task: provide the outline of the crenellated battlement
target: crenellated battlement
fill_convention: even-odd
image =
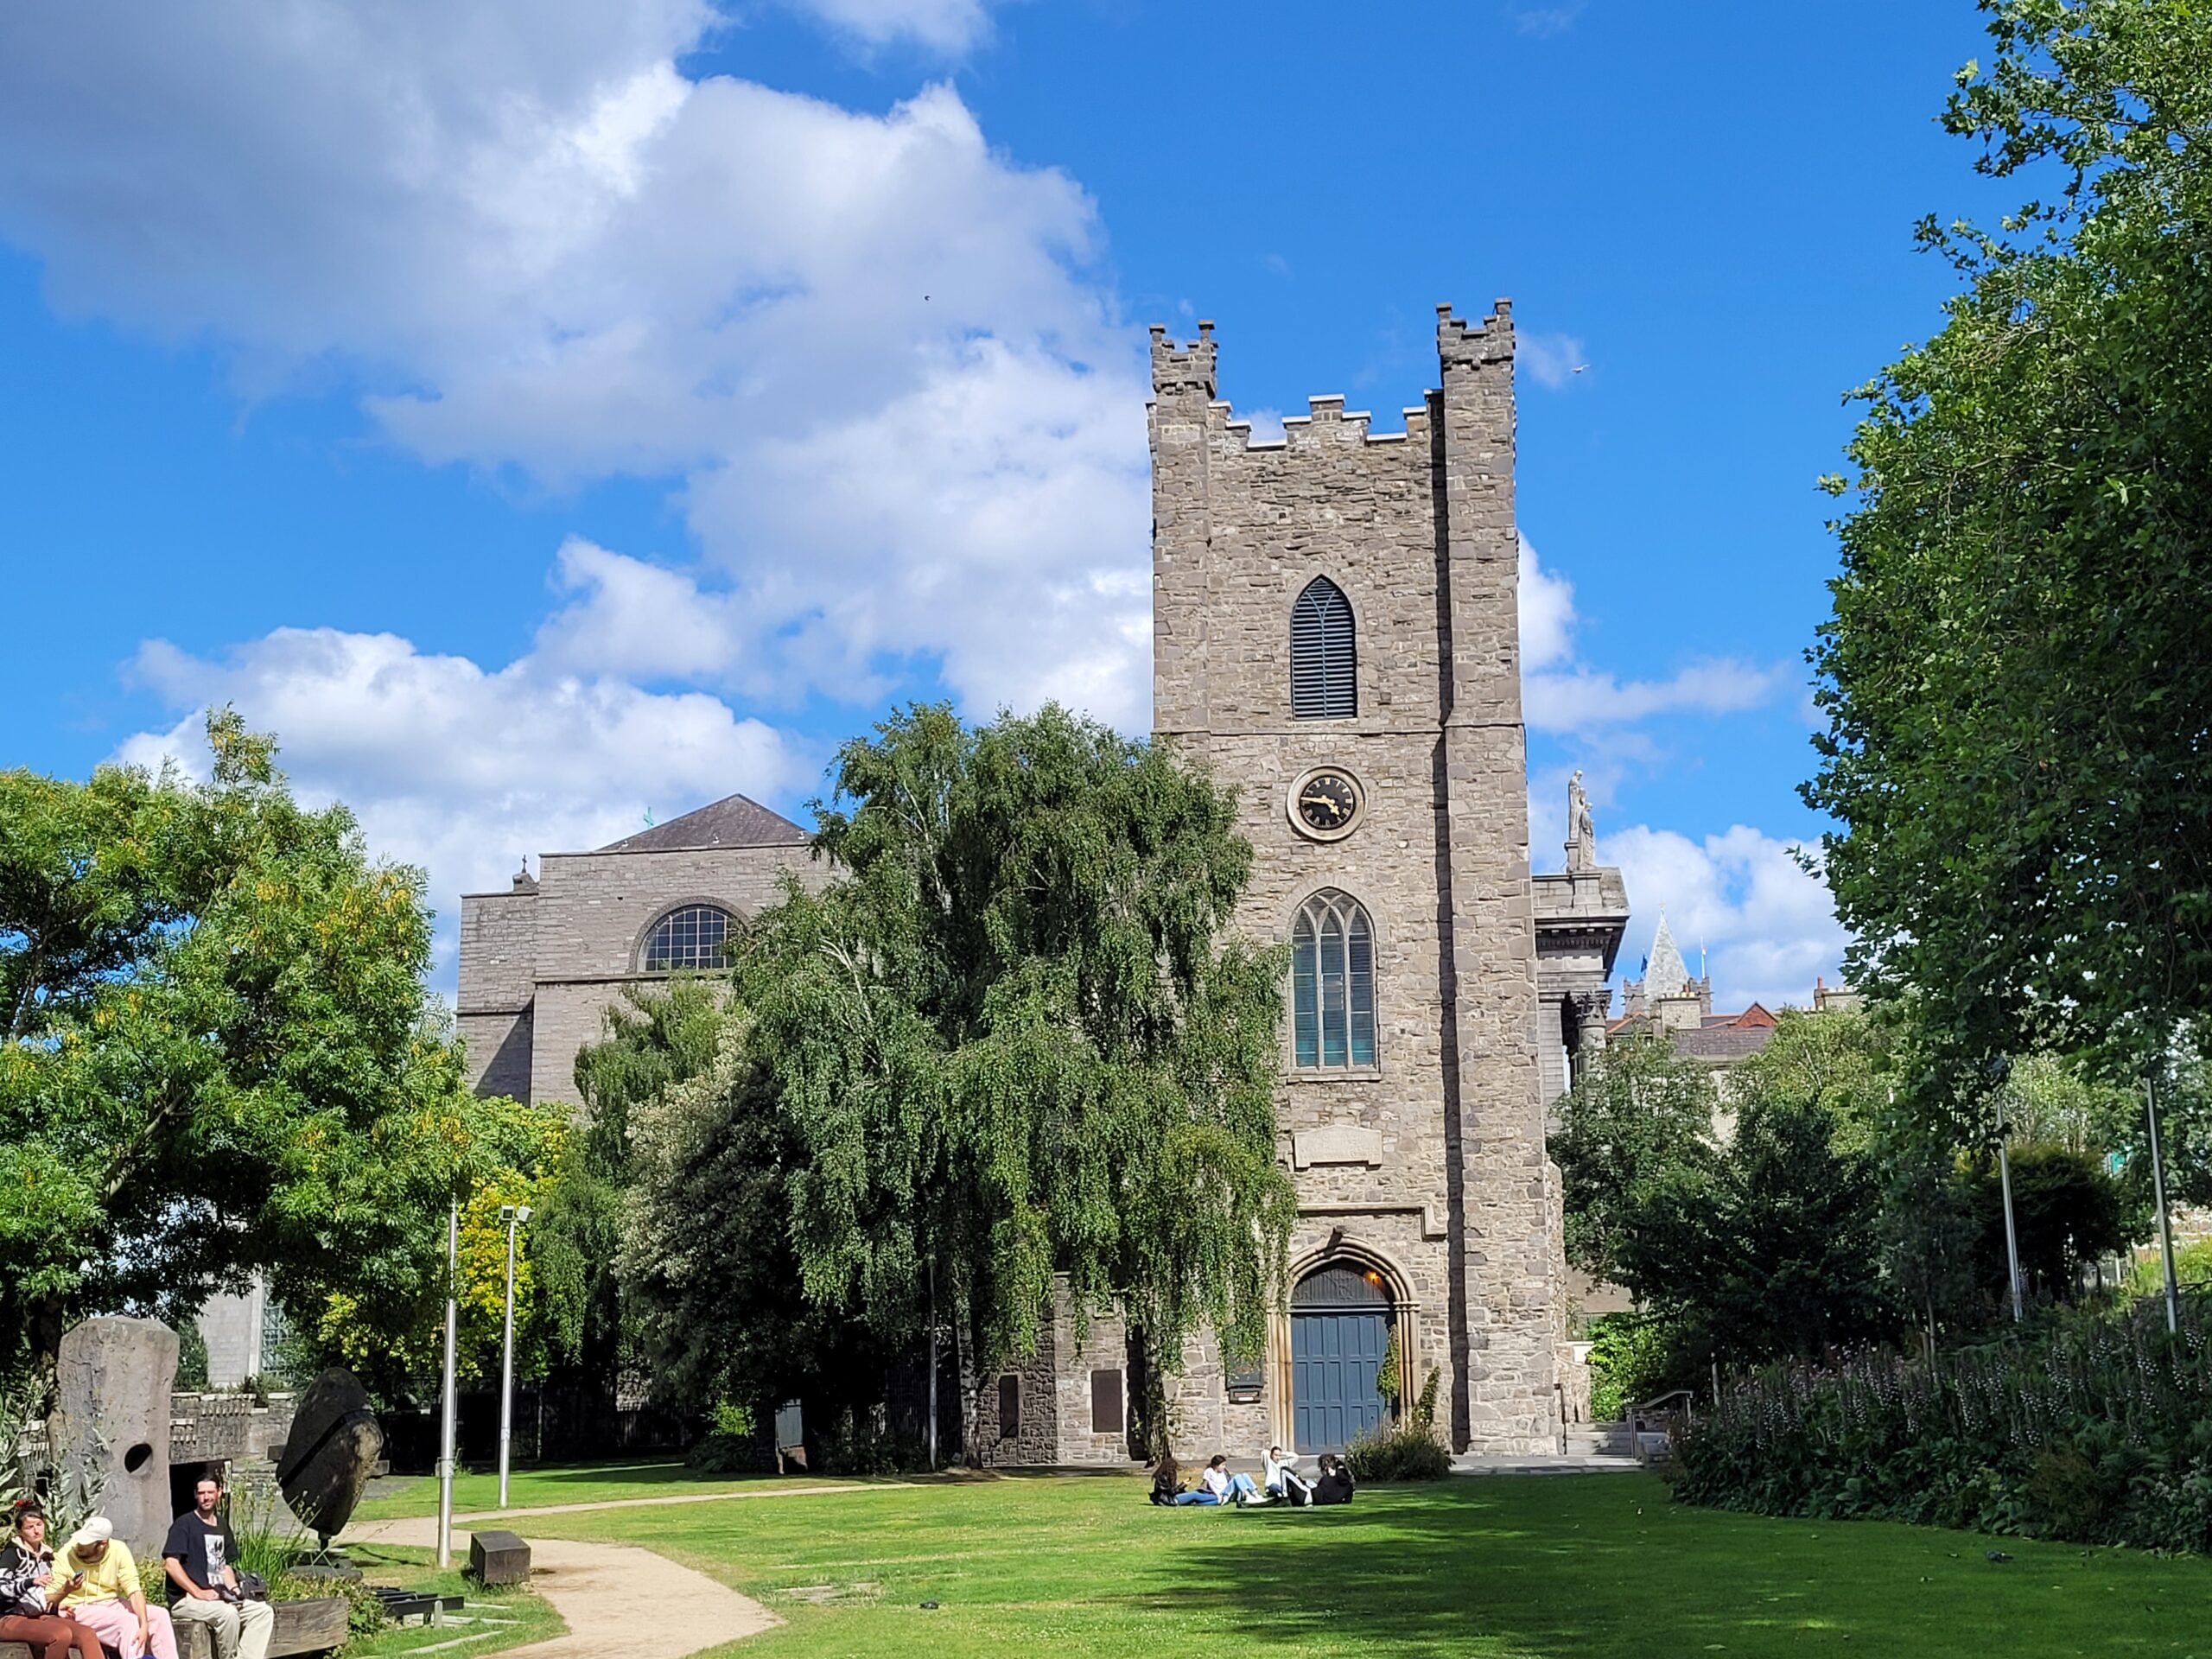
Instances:
[[[1453,315],[1449,302],[1437,304],[1439,355],[1444,367],[1471,366],[1510,361],[1515,354],[1510,298],[1501,297],[1495,301],[1491,315],[1472,327]]]
[[[1201,320],[1198,340],[1179,344],[1162,323],[1149,327],[1154,399],[1198,395],[1205,398],[1205,425],[1223,441],[1211,446],[1216,454],[1319,452],[1338,444],[1427,446],[1441,392],[1432,389],[1422,404],[1402,408],[1403,431],[1373,431],[1371,411],[1346,410],[1344,394],[1310,395],[1306,414],[1282,417],[1282,437],[1254,439],[1252,421],[1236,416],[1231,402],[1217,397],[1217,348],[1211,320]],[[1500,298],[1491,315],[1472,325],[1453,315],[1448,302],[1437,306],[1440,364],[1446,370],[1511,362],[1514,353],[1510,299]]]
[[[1214,325],[1211,319],[1198,321],[1199,339],[1180,347],[1169,338],[1165,324],[1150,325],[1150,347],[1153,387],[1155,397],[1196,391],[1212,400],[1216,385],[1216,346],[1211,337]]]

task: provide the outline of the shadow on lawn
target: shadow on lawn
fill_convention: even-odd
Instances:
[[[1154,1611],[1229,1620],[1253,1643],[1293,1647],[1325,1638],[1415,1656],[1493,1653],[1590,1656],[1779,1652],[1832,1644],[1845,1652],[1949,1653],[1959,1630],[1978,1628],[2002,1648],[2005,1624],[2025,1636],[2033,1619],[2005,1592],[2027,1586],[1977,1582],[1958,1567],[1940,1585],[1926,1575],[1937,1552],[1955,1561],[1966,1543],[1978,1568],[1982,1541],[1924,1533],[1915,1544],[1865,1538],[1851,1545],[1827,1531],[1674,1509],[1662,1493],[1617,1487],[1557,1502],[1472,1480],[1432,1488],[1382,1490],[1340,1511],[1262,1511],[1219,1518],[1224,1531],[1176,1552],[1161,1589],[1128,1598]]]
[[[1219,1517],[1239,1534],[1209,1539],[1175,1559],[1173,1586],[1135,1599],[1161,1611],[1226,1615],[1253,1641],[1295,1646],[1323,1637],[1358,1639],[1401,1656],[1466,1655],[1474,1642],[1493,1641],[1510,1649],[1583,1656],[1608,1650],[1625,1602],[1642,1601],[1631,1651],[1645,1655],[1694,1652],[1741,1634],[1738,1621],[1699,1608],[1649,1605],[1654,1570],[1647,1543],[1532,1529],[1499,1512],[1480,1493],[1455,1486],[1421,1492],[1369,1492],[1346,1510],[1268,1510]]]

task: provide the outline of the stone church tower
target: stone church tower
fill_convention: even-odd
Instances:
[[[1158,736],[1236,789],[1255,867],[1238,923],[1252,938],[1291,947],[1278,1111],[1279,1154],[1300,1197],[1289,1294],[1257,1366],[1230,1368],[1209,1335],[1194,1336],[1165,1387],[1175,1450],[1254,1458],[1277,1442],[1309,1459],[1387,1425],[1395,1403],[1410,1408],[1434,1377],[1440,1423],[1456,1449],[1508,1454],[1549,1453],[1586,1406],[1586,1370],[1568,1362],[1557,1174],[1545,1158],[1545,1110],[1606,1033],[1610,976],[1629,911],[1620,871],[1597,866],[1586,800],[1576,795],[1564,871],[1531,876],[1518,640],[1512,323],[1505,301],[1477,327],[1439,315],[1440,385],[1389,434],[1329,397],[1260,443],[1217,396],[1211,324],[1187,345],[1152,332],[1155,706]],[[625,987],[716,966],[726,932],[772,899],[785,872],[817,887],[828,876],[798,827],[735,796],[590,853],[548,855],[505,891],[462,898],[459,1014],[477,1087],[543,1101],[571,1096],[575,1054]],[[971,1452],[988,1464],[1125,1465],[1140,1450],[1130,1410],[1142,1353],[1110,1315],[1077,1324],[1064,1293],[1036,1351],[992,1379]]]
[[[1301,1198],[1290,1298],[1256,1389],[1269,1438],[1311,1453],[1375,1424],[1377,1348],[1395,1350],[1407,1402],[1438,1372],[1440,1422],[1457,1447],[1497,1452],[1549,1452],[1558,1445],[1563,1300],[1555,1173],[1546,1162],[1544,1036],[1560,1035],[1560,999],[1539,997],[1536,890],[1529,860],[1518,633],[1512,321],[1505,300],[1472,327],[1439,308],[1440,389],[1405,412],[1403,433],[1376,433],[1338,397],[1317,397],[1276,442],[1255,442],[1217,394],[1211,324],[1186,345],[1152,330],[1155,709],[1157,735],[1236,789],[1256,865],[1240,921],[1253,937],[1294,947],[1279,1109],[1281,1148]]]

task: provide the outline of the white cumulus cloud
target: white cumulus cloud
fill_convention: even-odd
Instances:
[[[357,814],[373,853],[425,867],[439,919],[440,978],[448,982],[457,893],[501,886],[525,856],[602,845],[639,826],[649,810],[663,819],[732,792],[783,798],[813,782],[820,766],[775,729],[701,692],[652,693],[614,677],[575,674],[533,655],[490,671],[464,658],[425,653],[395,635],[286,627],[210,659],[155,640],[139,651],[135,676],[187,714],[168,729],[136,734],[119,747],[116,760],[156,768],[167,756],[204,776],[206,709],[232,703],[252,728],[278,734],[281,762],[303,798],[317,804],[342,798]]]
[[[700,570],[671,580],[715,599],[679,630],[699,667],[739,686],[867,699],[915,664],[936,669],[976,713],[1058,695],[1132,728],[1147,724],[1147,516],[1141,345],[1090,268],[1099,242],[1093,202],[1072,180],[996,153],[956,91],[935,85],[883,112],[859,112],[734,77],[693,78],[680,65],[718,22],[694,0],[351,8],[296,0],[220,0],[184,10],[90,1],[41,15],[0,11],[0,233],[39,257],[54,303],[171,338],[213,337],[257,394],[340,370],[386,439],[428,461],[517,469],[560,486],[624,473],[671,480],[699,540]],[[974,41],[989,16],[978,0],[810,0],[809,10],[872,43],[906,36],[947,51]],[[548,650],[572,662],[629,663],[616,602],[646,577],[581,553],[564,569],[588,602],[557,625]]]
[[[966,52],[988,35],[990,29],[989,10],[981,0],[790,0],[791,3],[865,45],[874,48],[904,39],[948,55]]]
[[[1566,334],[1517,333],[1515,360],[1546,389],[1555,391],[1565,389],[1588,368],[1584,341],[1580,338]]]
[[[1545,569],[1535,549],[1525,535],[1521,536],[1518,567],[1518,619],[1523,674],[1571,658],[1575,614],[1573,583],[1560,573]]]
[[[1580,662],[1573,640],[1577,620],[1572,582],[1544,566],[1525,534],[1521,537],[1519,608],[1522,642],[1522,688],[1525,721],[1532,729],[1556,733],[1581,733],[1632,725],[1657,715],[1683,712],[1726,715],[1764,705],[1789,685],[1791,671],[1785,664],[1761,664],[1732,658],[1696,658],[1662,680],[1623,679]]]
[[[1694,974],[1705,952],[1713,980],[1715,1010],[1734,1011],[1757,1001],[1770,1009],[1808,1006],[1816,976],[1837,983],[1847,936],[1834,915],[1832,899],[1824,881],[1796,861],[1796,846],[1741,824],[1701,839],[1640,825],[1599,836],[1599,860],[1620,867],[1637,909],[1618,968],[1624,976],[1636,976],[1664,904],[1669,927]]]

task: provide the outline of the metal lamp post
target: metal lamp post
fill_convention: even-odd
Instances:
[[[2015,1323],[2024,1320],[2023,1294],[2006,1141],[2001,1126],[1999,1147],[2000,1177],[2012,1313]]]
[[[2158,1211],[2164,1310],[2169,1333],[2178,1332],[2178,1292],[2169,1207],[2167,1203],[2155,1080],[2147,1076],[2145,1084],[2154,1200]]]
[[[2003,1090],[2009,1081],[2011,1060],[2000,1056],[1990,1070],[1997,1090],[1997,1137],[2011,1308],[2015,1324],[2024,1320],[2024,1300],[2009,1165],[2008,1144],[2009,1134]]]
[[[456,1433],[456,1369],[458,1258],[458,1204],[454,1200],[449,1211],[448,1278],[444,1331],[440,1450],[437,1465],[439,1494],[435,1560],[440,1569],[450,1567]]]
[[[507,1233],[501,1400],[499,1439],[499,1507],[505,1509],[509,1502],[510,1452],[512,1429],[514,1284],[517,1230],[529,1221],[531,1212],[529,1205],[502,1205],[499,1214]]]

